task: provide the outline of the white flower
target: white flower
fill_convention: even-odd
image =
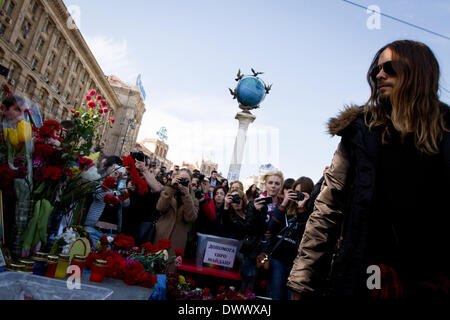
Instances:
[[[92,166],[87,170],[82,172],[80,176],[81,176],[82,179],[89,181],[95,181],[100,179],[101,177],[99,174],[97,169],[96,166]]]
[[[49,144],[53,145],[57,147],[60,147],[61,145],[61,144],[58,140],[51,138],[49,140]]]
[[[110,236],[108,236],[107,239],[109,243],[112,243],[114,241],[114,237]]]

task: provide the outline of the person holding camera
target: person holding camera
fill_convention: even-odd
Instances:
[[[164,188],[155,208],[162,214],[156,224],[156,233],[153,242],[155,244],[162,239],[170,239],[171,245],[169,252],[169,256],[174,256],[176,248],[182,249],[184,253],[186,245],[189,228],[189,223],[193,222],[197,219],[199,206],[198,201],[195,197],[191,186],[192,174],[190,169],[182,168],[177,175],[173,177],[172,182]],[[175,271],[175,265],[171,264],[169,271]]]
[[[205,199],[200,206],[199,215],[197,226],[198,226],[198,231],[201,233],[213,235],[221,237],[226,237],[223,222],[224,201],[225,197],[225,188],[219,185],[213,189],[213,197]]]
[[[129,185],[129,191],[131,202],[130,206],[124,210],[122,232],[127,235],[134,237],[137,245],[139,245],[149,241],[151,242],[154,235],[156,222],[159,216],[159,214],[156,209],[156,204],[159,198],[159,195],[162,188],[161,184],[155,179],[154,171],[156,163],[151,163],[149,158],[141,151],[137,152],[133,152],[129,155],[135,160],[135,168],[139,171],[140,175],[147,183],[149,187],[149,192],[142,195],[138,192],[135,186]]]
[[[121,232],[122,222],[122,212],[124,207],[128,207],[130,204],[130,199],[120,200],[118,205],[106,204],[103,199],[109,190],[103,191],[101,182],[98,187],[99,191],[94,196],[92,204],[90,206],[84,225],[92,240],[95,248],[98,240],[103,236],[114,236]],[[126,181],[127,177],[126,172],[126,168],[122,166],[122,160],[117,156],[109,156],[105,163],[105,177],[112,177],[117,180],[114,189],[122,190],[126,188]]]
[[[247,274],[245,275],[248,277],[252,277],[252,283],[249,287],[249,289],[253,289],[253,285],[256,278],[256,258],[260,256],[261,253],[266,251],[271,235],[267,228],[267,224],[274,209],[281,204],[281,198],[278,196],[283,184],[283,174],[279,171],[270,171],[264,177],[264,183],[266,190],[260,197],[249,202],[247,208],[247,217],[248,225],[247,232],[244,238],[240,251],[244,256],[244,262]],[[237,189],[230,189],[233,191]]]
[[[298,250],[298,245],[302,237],[308,216],[306,209],[306,205],[314,188],[314,183],[309,177],[302,177],[295,181],[291,188],[284,189],[284,197],[282,203],[274,209],[268,224],[268,229],[272,236],[269,246],[265,254],[268,259],[270,275],[268,289],[268,295],[274,300],[287,300],[290,292],[287,288],[287,280]]]

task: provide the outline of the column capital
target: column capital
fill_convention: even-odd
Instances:
[[[256,118],[256,116],[250,113],[242,112],[240,112],[236,114],[235,119],[237,119],[240,123],[244,123],[249,124],[253,122]]]

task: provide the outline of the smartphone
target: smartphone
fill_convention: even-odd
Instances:
[[[273,202],[273,201],[272,197],[263,197],[256,199],[258,200],[266,205],[267,205]],[[265,201],[260,200],[262,199]]]

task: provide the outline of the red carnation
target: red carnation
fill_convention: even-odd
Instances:
[[[175,255],[177,256],[181,256],[183,259],[184,255],[183,252],[180,248],[176,248],[175,251]]]
[[[115,122],[114,118],[110,118],[109,121],[113,124]]]
[[[101,95],[97,95],[96,99],[99,101],[102,100],[102,96]]]
[[[95,90],[91,90],[89,93],[90,96],[94,96],[96,93],[96,91]]]
[[[46,120],[45,122],[44,120],[43,126],[51,127],[52,128],[56,131],[59,131],[60,129],[60,125],[57,121],[51,120]]]
[[[91,100],[91,96],[90,95],[86,95],[85,98],[88,102],[89,101]]]
[[[56,181],[62,178],[63,174],[63,170],[61,168],[54,166],[50,166],[43,169],[43,174],[45,179],[50,179]]]
[[[103,110],[104,113],[107,113],[108,111],[107,107],[106,109],[105,107]]]
[[[91,108],[95,108],[96,107],[96,103],[94,101],[90,101],[88,104],[88,107]]]
[[[135,163],[133,158],[129,155],[127,156],[123,156],[122,159],[122,165],[127,168],[132,167],[133,167]]]
[[[100,102],[102,107],[106,107],[107,103],[107,102],[103,100]]]
[[[114,237],[114,246],[121,248],[125,250],[128,250],[134,247],[135,242],[133,237],[124,235],[125,234],[120,234]]]
[[[79,116],[80,114],[79,110],[78,112],[77,110],[75,113],[76,116]]]
[[[116,183],[116,179],[113,177],[106,177],[103,182],[102,185],[102,190],[105,191],[112,189],[113,189]]]
[[[99,240],[102,246],[108,245],[109,243],[109,242],[106,236],[102,236]]]
[[[53,146],[47,144],[37,143],[35,146],[34,155],[35,159],[36,157],[40,157],[46,159],[47,159],[53,156],[55,150]]]
[[[103,114],[103,109],[100,109],[98,110],[99,114]]]
[[[42,137],[52,137],[54,133],[55,130],[52,128],[47,126],[43,126],[39,128],[39,135]]]
[[[110,194],[106,194],[103,198],[104,203],[109,205],[116,206],[120,203],[118,198],[114,195]]]
[[[125,192],[118,196],[118,198],[122,201],[124,201],[128,199],[129,197],[129,193],[127,192]]]
[[[72,112],[70,113],[74,113],[75,111],[76,110],[72,108],[70,111]]]
[[[266,280],[262,280],[260,284],[260,287],[263,289],[267,287],[267,281]]]
[[[86,169],[84,168],[88,168],[92,165],[90,164],[93,164],[93,160],[92,160],[88,158],[84,157],[79,160],[79,164],[82,170]]]
[[[0,178],[1,176],[0,183],[0,189],[9,194],[13,194],[13,187],[14,179],[16,176],[16,172],[9,167],[10,166],[6,164],[1,166],[0,167]]]
[[[148,254],[155,253],[157,251],[151,242],[147,242],[143,244],[140,247],[141,251],[142,249],[144,250],[144,254]]]
[[[157,251],[162,250],[169,250],[171,245],[169,239],[160,239],[156,246],[160,249]]]
[[[153,288],[157,281],[157,276],[149,273],[148,272],[144,272],[141,277],[141,286],[144,287],[149,288]]]
[[[210,295],[210,289],[206,287],[205,287],[203,291],[203,296],[207,297],[208,296]]]

